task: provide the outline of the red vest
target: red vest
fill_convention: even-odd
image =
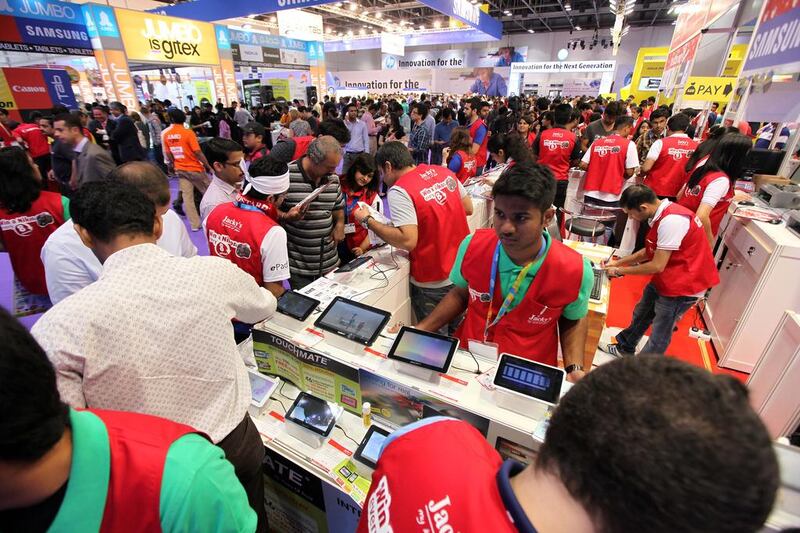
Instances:
[[[423,533],[473,533],[490,531],[494,533],[518,533],[500,493],[497,478],[503,462],[500,455],[475,428],[464,422],[452,419],[443,419],[404,433],[387,445],[372,476],[372,483],[362,511],[357,533]]]
[[[307,136],[295,137],[293,139],[296,145],[294,154],[293,155],[293,161],[298,159],[302,156],[306,154],[308,147],[315,137],[310,135]]]
[[[161,532],[160,502],[162,479],[166,457],[171,445],[182,436],[197,431],[188,426],[150,415],[127,412],[92,409],[88,410],[101,419],[107,430],[110,448],[110,475],[105,507],[100,532],[138,531]]]
[[[579,254],[558,241],[552,241],[546,257],[521,302],[503,317],[499,323],[490,329],[487,340],[498,344],[500,353],[506,352],[557,367],[558,341],[558,320],[564,307],[578,298],[583,276],[583,260]],[[485,323],[489,308],[488,297],[492,258],[498,242],[494,229],[478,229],[472,238],[463,259],[461,272],[469,287],[469,301],[466,315],[457,333],[462,345],[466,347],[470,339],[483,341]],[[500,308],[504,297],[499,278],[495,284],[492,309],[495,315]]]
[[[573,133],[561,128],[550,128],[541,132],[540,137],[540,144],[538,148],[538,163],[549,167],[557,180],[567,180],[571,157],[576,143],[576,137]]]
[[[695,213],[699,207],[704,194],[709,184],[715,180],[722,177],[729,179],[725,173],[720,171],[707,172],[697,185],[690,190],[686,188],[682,197],[678,199],[678,203]],[[733,187],[729,187],[727,194],[715,205],[710,214],[710,218],[712,235],[716,236],[722,219],[727,211],[734,195],[734,191]]]
[[[688,178],[685,169],[686,163],[699,143],[687,137],[670,136],[662,139],[662,147],[658,158],[644,180],[645,185],[649,186],[659,197],[676,197]]]
[[[469,232],[466,216],[459,193],[458,182],[454,174],[445,167],[433,165],[419,164],[413,170],[400,177],[396,184],[408,193],[414,205],[418,224],[418,244],[410,254],[410,265],[411,275],[418,282],[424,283],[441,281],[448,278],[450,269],[455,260],[460,243]]]
[[[46,136],[37,125],[29,123],[23,123],[14,130],[13,134],[23,139],[27,145],[31,157],[34,158],[50,155],[50,147]]]
[[[596,191],[618,195],[622,192],[623,185],[626,180],[625,172],[627,152],[631,141],[615,134],[595,140],[590,148],[591,152],[590,161],[585,175],[584,192]]]
[[[536,138],[536,134],[533,132],[529,132],[531,133],[528,133],[525,140],[526,144],[529,148],[532,148]]]
[[[460,170],[455,175],[462,184],[476,175],[477,165],[476,157],[460,150],[455,153],[460,156],[462,163]]]
[[[719,277],[710,247],[701,223],[692,211],[681,205],[672,202],[663,210],[660,217],[654,221],[646,237],[646,250],[648,257],[652,259],[656,250],[658,238],[658,228],[662,220],[669,215],[678,215],[690,218],[689,230],[683,239],[679,249],[671,253],[670,258],[664,270],[660,273],[654,275],[652,281],[659,294],[666,297],[689,296],[697,294],[719,283]]]
[[[261,251],[261,245],[268,232],[278,225],[272,218],[259,209],[251,206],[240,207],[239,204],[231,202],[222,204],[214,208],[207,218],[206,223],[206,229],[210,254],[227,259],[252,276],[259,285],[263,285],[263,267]]]
[[[346,234],[346,241],[347,249],[351,250],[361,244],[367,236],[368,232],[355,218],[354,213],[357,208],[357,203],[362,202],[371,206],[377,196],[377,192],[373,191],[369,191],[365,188],[358,192],[352,192],[343,182],[341,185],[342,191],[345,196],[345,203],[346,223],[354,224],[354,233]]]
[[[9,254],[14,273],[24,288],[32,294],[47,295],[44,267],[40,257],[41,250],[46,240],[65,220],[61,194],[43,190],[25,213],[11,213],[0,207],[0,229],[5,247]]]
[[[483,167],[486,163],[488,159],[488,152],[487,148],[489,135],[488,134],[488,129],[482,119],[478,119],[473,124],[469,126],[469,131],[471,139],[473,139],[473,144],[477,132],[480,126],[484,126],[487,130],[482,142],[476,155],[476,158],[478,167]]]
[[[250,153],[246,156],[246,160],[251,163],[269,154],[269,150],[266,146],[262,145],[259,148]]]

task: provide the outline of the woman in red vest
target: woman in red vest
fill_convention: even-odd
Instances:
[[[367,153],[361,153],[353,161],[341,183],[342,192],[345,197],[345,241],[339,244],[339,255],[341,261],[346,262],[353,258],[361,255],[371,247],[368,231],[359,224],[354,215],[359,203],[367,204],[379,212],[383,211],[382,202],[378,194],[380,180],[376,179],[376,167],[374,157]]]
[[[679,194],[678,203],[694,212],[702,223],[708,242],[712,247],[718,231],[720,223],[734,195],[734,184],[744,175],[744,165],[748,151],[753,147],[750,138],[739,133],[729,133],[721,138],[709,157],[701,160],[690,174],[686,185]]]
[[[477,167],[477,163],[476,156],[470,153],[472,144],[472,140],[466,127],[457,127],[452,132],[446,158],[446,167],[453,172],[462,184],[476,175]]]
[[[38,168],[27,153],[20,147],[8,147],[0,149],[0,228],[0,242],[9,255],[16,278],[23,289],[32,295],[31,305],[48,307],[49,303],[44,270],[40,257],[41,248],[46,240],[64,221],[69,219],[69,200],[60,194],[41,190],[42,179]]]
[[[497,164],[506,164],[510,166],[516,163],[527,161],[531,161],[533,157],[533,153],[529,147],[525,144],[519,136],[510,134],[498,134],[490,137],[487,145],[487,149],[493,161]]]
[[[583,357],[587,332],[585,318],[588,311],[588,300],[594,278],[591,265],[576,252],[550,237],[545,230],[554,216],[553,203],[556,187],[552,174],[546,167],[526,161],[516,164],[502,174],[493,187],[494,209],[494,229],[480,229],[462,241],[450,273],[450,279],[455,285],[428,317],[418,323],[417,328],[429,331],[436,331],[466,311],[464,320],[456,333],[465,349],[494,354],[506,352],[555,366],[560,345],[569,379],[574,382],[583,375]]]
[[[532,128],[534,121],[533,117],[529,115],[524,115],[519,118],[516,130],[517,134],[523,139],[529,148],[531,148],[536,138],[536,135]]]

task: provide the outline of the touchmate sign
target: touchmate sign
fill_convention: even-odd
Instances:
[[[129,59],[143,61],[194,64],[219,64],[219,59],[215,34],[213,26],[206,23],[126,10],[115,9],[126,54]]]

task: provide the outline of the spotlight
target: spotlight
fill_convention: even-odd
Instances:
[[[527,32],[530,34],[532,34],[536,31],[532,29],[528,29]]]
[[[507,16],[511,16],[512,15],[511,11],[507,10],[506,10],[502,13]]]
[[[564,10],[568,12],[572,10],[571,5],[569,3],[565,3],[567,4],[564,4]]]
[[[435,20],[433,24],[434,28],[439,29],[441,26],[441,21],[439,20]]]
[[[374,14],[375,18],[380,19],[382,18],[382,13],[380,12],[378,12]]]
[[[355,11],[358,9],[358,5],[354,2],[351,2],[349,8],[350,11]]]
[[[273,23],[277,22],[277,20],[276,16],[271,16],[269,19],[270,22]]]

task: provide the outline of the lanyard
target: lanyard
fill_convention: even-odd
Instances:
[[[352,203],[348,205],[349,204],[345,203],[345,218],[349,220],[349,215],[351,211],[355,208],[359,200],[359,197],[354,197]]]
[[[514,300],[523,280],[532,267],[545,251],[546,245],[546,241],[543,236],[542,245],[536,257],[521,270],[508,292],[494,320],[492,318],[493,306],[501,244],[502,243],[498,242],[493,255],[489,288],[489,295],[490,301],[485,324],[484,335],[484,340],[488,339],[488,332],[490,328],[497,324],[508,311],[511,304]]]

